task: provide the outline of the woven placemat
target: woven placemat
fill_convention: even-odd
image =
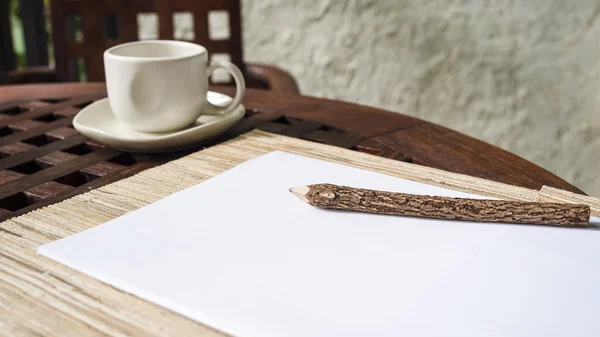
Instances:
[[[374,156],[353,151],[258,131],[254,131],[230,141],[148,170],[131,177],[13,219],[0,224],[0,334],[11,336],[204,336],[223,336],[222,334],[160,307],[118,290],[36,254],[38,246],[70,235],[98,225],[205,180],[252,158],[277,150],[320,159],[471,193],[507,199],[532,201],[543,200],[583,202],[580,196],[559,190],[545,188],[542,193],[532,190]],[[600,205],[596,204],[595,213],[599,211]],[[589,202],[598,202],[590,198]]]

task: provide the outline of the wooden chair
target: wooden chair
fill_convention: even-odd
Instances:
[[[108,48],[121,43],[145,39],[173,39],[189,41],[200,44],[206,47],[211,58],[229,60],[238,66],[245,75],[247,86],[272,90],[298,93],[298,87],[294,79],[286,72],[276,67],[258,64],[244,64],[242,57],[240,0],[58,0],[51,0],[52,36],[56,67],[56,71],[43,68],[30,69],[9,72],[5,79],[5,83],[31,82],[41,78],[43,82],[56,80],[73,81],[104,81],[103,52]],[[158,32],[142,34],[140,27],[143,20],[150,21],[149,27],[156,26]],[[37,5],[43,0],[21,0],[21,6],[28,4]],[[212,77],[212,83],[221,83],[230,81]],[[187,29],[183,30],[175,27],[180,22],[185,22]],[[43,34],[37,32],[37,40],[42,39]],[[31,46],[40,46],[39,41]],[[27,42],[28,55],[30,42]],[[40,14],[34,18],[39,21]]]

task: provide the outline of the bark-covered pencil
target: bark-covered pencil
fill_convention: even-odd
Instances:
[[[293,194],[313,206],[330,209],[383,214],[454,220],[547,225],[571,227],[586,227],[589,223],[590,207],[586,205],[551,203],[472,199],[408,194],[355,188],[330,184],[315,184],[306,186],[298,186],[289,189]]]

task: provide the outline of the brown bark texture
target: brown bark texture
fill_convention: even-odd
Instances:
[[[585,205],[495,200],[485,200],[408,194],[355,188],[330,184],[316,184],[307,186],[309,191],[304,196],[309,204],[322,208],[382,214],[420,217],[440,219],[472,221],[546,225],[574,227],[584,227],[588,225],[590,214],[590,207]]]

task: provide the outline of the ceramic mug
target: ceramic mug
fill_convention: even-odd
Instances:
[[[203,46],[183,41],[152,40],[127,43],[115,46],[105,51],[104,58],[106,80],[109,102],[116,118],[133,130],[145,132],[168,132],[184,128],[192,124],[202,114],[223,114],[231,111],[239,105],[245,92],[245,83],[241,71],[233,64],[226,61],[213,61],[209,63],[207,50]],[[216,106],[207,101],[208,79],[213,72],[220,68],[227,70],[236,82],[236,94],[232,101],[225,106]]]

